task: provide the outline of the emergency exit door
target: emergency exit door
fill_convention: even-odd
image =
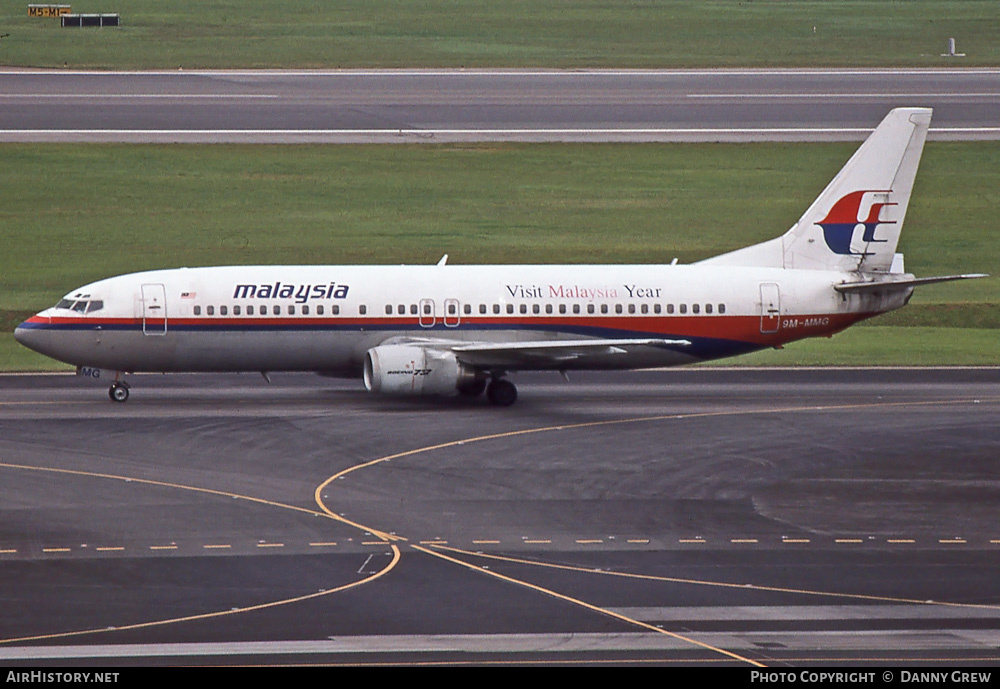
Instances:
[[[780,326],[780,292],[777,283],[760,283],[761,310],[761,320],[760,331],[765,334],[776,333]]]

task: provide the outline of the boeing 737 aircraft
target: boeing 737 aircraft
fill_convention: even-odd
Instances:
[[[43,354],[78,367],[78,373],[110,382],[110,399],[123,403],[129,396],[127,372],[312,371],[328,375],[359,375],[371,392],[402,395],[486,394],[492,404],[506,406],[516,401],[517,391],[506,374],[524,370],[630,369],[671,366],[737,355],[809,337],[829,336],[857,322],[905,305],[916,285],[975,277],[971,274],[918,278],[904,272],[902,255],[895,253],[931,116],[930,108],[893,109],[792,228],[780,237],[689,265],[447,265],[447,255],[435,266],[237,266],[158,270],[109,278],[73,290],[54,306],[28,319],[14,330],[17,341]]]

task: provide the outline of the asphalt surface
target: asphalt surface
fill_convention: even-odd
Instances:
[[[581,71],[480,70],[100,72],[0,70],[0,141],[92,141],[302,143],[406,143],[456,141],[647,141],[862,140],[893,106],[928,106],[936,109],[930,139],[1000,139],[1000,69],[943,69],[933,70],[615,70]]]
[[[297,375],[252,376],[135,376],[128,404],[111,403],[104,388],[71,376],[0,376],[0,598],[0,663],[15,665],[466,663],[631,663],[716,665],[981,663],[1000,661],[1000,485],[998,475],[1000,369],[949,370],[693,370],[577,375],[568,384],[555,375],[518,376],[521,397],[513,408],[497,409],[478,399],[389,399],[365,393],[360,383]]]

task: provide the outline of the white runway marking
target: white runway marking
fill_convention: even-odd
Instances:
[[[543,653],[548,654],[610,652],[688,650],[687,644],[666,635],[638,632],[634,633],[464,634],[341,636],[322,640],[89,645],[0,647],[0,661],[96,658],[141,658],[199,656],[355,654],[464,652],[469,653]],[[981,647],[986,649],[1000,645],[1000,635],[996,630],[951,629],[944,633],[933,630],[822,631],[698,632],[690,636],[710,643],[744,651],[760,651],[759,642],[778,643],[784,652],[803,648],[811,651],[858,650],[953,650],[957,648]]]
[[[922,99],[945,98],[950,100],[972,98],[995,98],[1000,96],[1000,92],[913,92],[901,93],[889,92],[883,93],[861,92],[831,92],[827,93],[690,93],[685,96],[692,99],[759,99],[763,100],[772,99],[822,99],[843,98],[866,99]]]
[[[117,99],[121,100],[132,99],[226,99],[230,100],[277,99],[282,96],[271,94],[143,94],[139,93],[135,94],[124,93],[120,94],[70,93],[15,93],[11,94],[0,94],[0,100],[7,99]]]
[[[733,128],[542,128],[464,129],[0,129],[0,142],[112,142],[135,143],[344,143],[361,144],[483,142],[635,142],[639,143],[788,141],[793,142],[824,141],[862,141],[872,130],[865,128],[795,128]],[[1000,140],[1000,126],[934,128],[929,131],[930,140]]]
[[[190,75],[205,76],[315,77],[322,76],[379,76],[396,77],[400,76],[495,77],[555,76],[560,77],[583,76],[761,76],[855,76],[1000,75],[1000,68],[932,68],[812,69],[778,68],[774,69],[525,69],[384,69],[251,70],[199,69],[98,71],[93,70],[23,69],[0,70],[0,77],[22,75],[114,76],[131,75],[178,76]]]

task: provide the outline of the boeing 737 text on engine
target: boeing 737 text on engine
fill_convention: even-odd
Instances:
[[[902,255],[895,253],[931,116],[929,108],[899,108],[889,114],[794,225],[777,238],[689,265],[563,265],[451,266],[443,259],[435,266],[242,266],[161,270],[108,278],[74,290],[55,305],[28,319],[14,331],[18,342],[46,355],[77,366],[81,373],[111,382],[110,398],[123,403],[129,397],[128,372],[314,371],[326,375],[359,375],[371,392],[402,395],[485,394],[494,405],[512,405],[518,394],[507,374],[525,370],[635,369],[678,365],[742,354],[808,337],[829,336],[859,321],[904,306],[917,285],[980,276],[958,275],[918,278],[904,272]]]

